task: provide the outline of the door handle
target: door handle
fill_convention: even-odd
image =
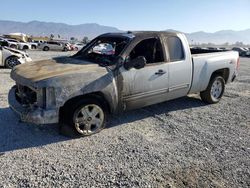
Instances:
[[[162,75],[166,73],[167,72],[161,69],[159,69],[158,72],[155,72],[156,75]]]

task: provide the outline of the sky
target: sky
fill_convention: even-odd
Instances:
[[[161,30],[172,29],[184,32],[194,32],[199,31],[214,32],[220,30],[242,30],[250,28],[250,0],[101,0],[28,0],[1,0],[0,20],[6,20],[26,22],[33,21],[33,20],[51,22],[57,22],[75,25],[87,23],[97,23],[103,25],[116,27],[122,30]]]

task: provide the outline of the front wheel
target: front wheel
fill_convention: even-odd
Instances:
[[[99,132],[103,129],[105,128],[106,122],[106,112],[105,107],[95,100],[91,99],[84,99],[82,100],[72,104],[70,108],[71,114],[70,112],[68,118],[70,119],[66,120],[72,129],[80,136],[89,136]]]
[[[214,76],[210,81],[208,86],[206,90],[200,93],[201,99],[205,102],[211,104],[218,103],[223,95],[224,94],[225,86],[225,81],[223,77],[219,76]]]
[[[5,66],[10,69],[14,68],[15,66],[20,64],[19,59],[18,61],[18,57],[14,56],[12,56],[8,58],[5,60]]]

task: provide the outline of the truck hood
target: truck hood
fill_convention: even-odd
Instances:
[[[95,80],[100,77],[108,73],[108,69],[87,61],[80,60],[68,57],[61,57],[57,58],[39,61],[27,63],[22,65],[17,66],[12,70],[11,74],[11,78],[16,81],[24,85],[27,85],[37,87],[59,86],[76,84],[81,82],[82,83],[90,82]]]

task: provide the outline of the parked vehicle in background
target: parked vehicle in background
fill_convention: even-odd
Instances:
[[[9,91],[9,103],[11,108],[20,115],[22,121],[38,124],[61,123],[68,126],[81,136],[91,135],[100,131],[105,127],[106,119],[108,113],[118,113],[166,101],[185,96],[194,93],[200,93],[201,99],[205,102],[211,104],[219,102],[225,90],[225,84],[232,82],[236,78],[239,65],[239,53],[234,51],[218,52],[214,53],[210,50],[194,49],[190,50],[188,42],[184,34],[171,32],[130,32],[126,33],[111,33],[102,35],[94,39],[75,55],[70,57],[63,57],[25,64],[14,68],[11,73],[11,77],[17,84]]]
[[[7,47],[0,47],[0,66],[6,67],[11,69],[17,65],[22,64],[27,62],[31,62],[32,60],[27,53],[26,53],[22,51]]]
[[[32,43],[34,43],[38,45],[45,42],[47,41],[37,40],[33,40]]]
[[[2,46],[4,46],[8,47],[9,45],[7,41],[2,39],[0,39],[0,46],[4,47]]]
[[[62,42],[65,46],[65,47],[68,49],[64,51],[73,51],[74,49],[72,44],[68,42]]]
[[[23,42],[19,42],[19,41],[14,39],[10,39],[6,38],[5,40],[9,43],[9,47],[18,49],[23,50],[33,49],[32,48],[32,44],[30,43]]]
[[[250,55],[247,50],[241,47],[235,47],[231,49],[234,51],[240,52],[239,53],[239,55],[243,57]]]
[[[18,41],[11,39],[1,38],[1,40],[6,41],[8,43],[8,47],[18,49]]]
[[[32,49],[32,44],[23,42],[19,42],[18,44],[19,46],[17,47],[21,50],[25,50]]]
[[[77,51],[82,49],[85,45],[86,44],[80,43],[76,43],[72,45],[74,50],[76,50]]]
[[[38,43],[32,42],[27,43],[30,45],[30,49],[37,49],[38,45]]]
[[[39,45],[38,48],[44,51],[54,50],[55,51],[68,51],[69,49],[69,47],[65,44],[61,42],[53,41],[48,41],[46,42],[45,42]]]
[[[93,48],[93,52],[99,54],[113,55],[115,54],[115,50],[113,46],[111,45],[113,44],[106,43],[102,43],[98,45],[97,45]]]

